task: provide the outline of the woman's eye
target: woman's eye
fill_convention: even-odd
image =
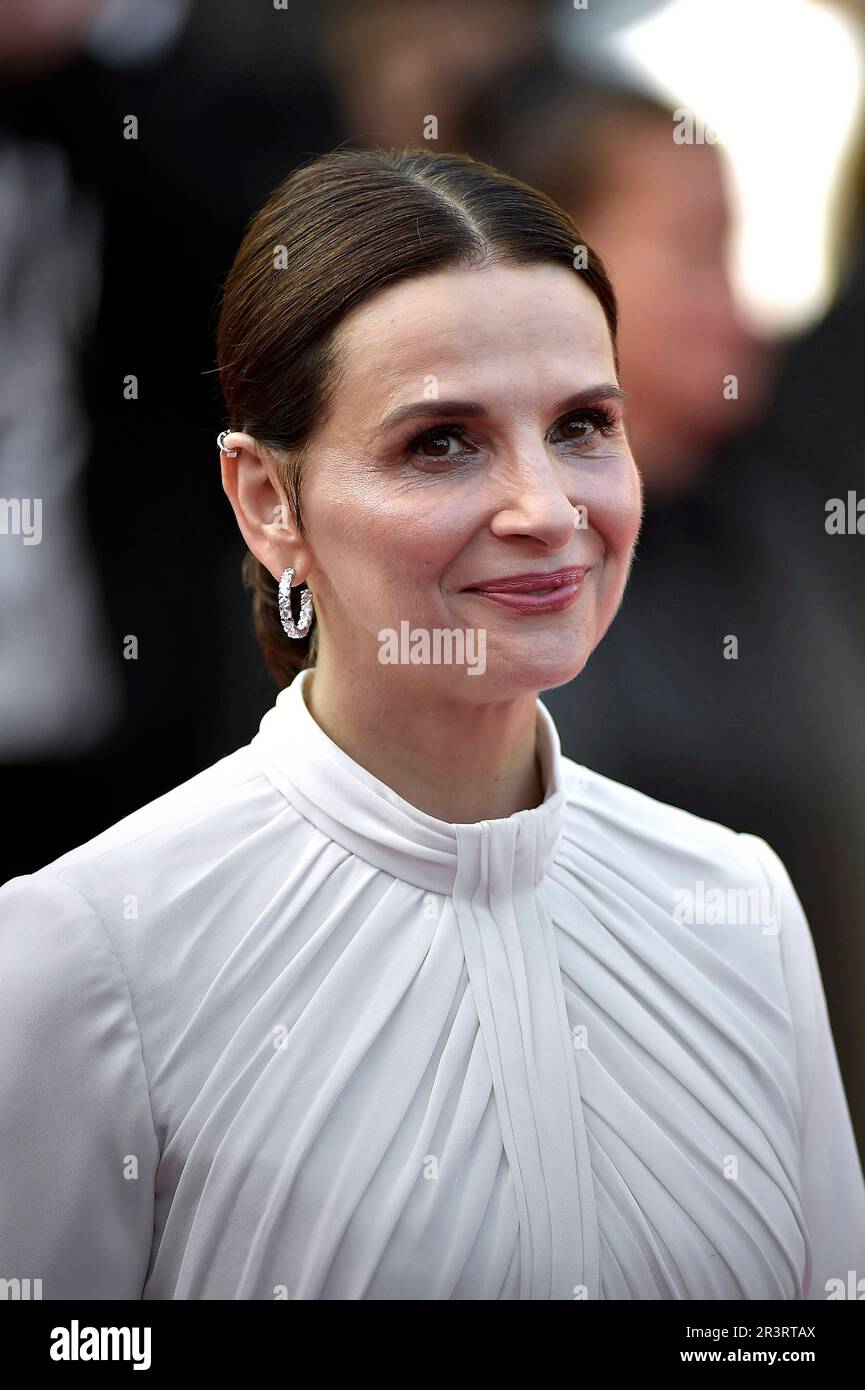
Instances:
[[[591,441],[595,435],[609,435],[615,430],[617,421],[610,411],[602,410],[592,410],[567,416],[557,423],[550,432],[550,438],[555,442],[568,442],[578,444],[583,444]],[[559,439],[554,439],[558,433]]]
[[[455,457],[467,451],[465,440],[458,430],[448,427],[440,427],[417,436],[409,445],[409,453],[429,460],[446,459]]]
[[[571,417],[568,421],[556,427],[566,440],[581,441],[588,437],[593,432],[594,427],[587,419],[580,417]]]
[[[422,440],[420,447],[422,453],[431,457],[439,457],[448,455],[451,451],[450,445],[456,443],[451,435],[442,434]]]

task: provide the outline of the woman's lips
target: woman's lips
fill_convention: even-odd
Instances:
[[[466,592],[475,592],[501,605],[518,612],[540,614],[560,611],[570,606],[578,597],[583,580],[590,567],[580,566],[549,573],[531,573],[490,580],[470,588]]]

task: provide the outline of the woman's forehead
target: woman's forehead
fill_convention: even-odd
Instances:
[[[551,374],[572,379],[575,371],[614,377],[612,343],[602,306],[577,272],[562,266],[544,264],[525,266],[493,266],[480,270],[447,270],[434,272],[388,287],[352,312],[335,335],[342,388],[349,393],[355,390],[376,398],[390,393],[401,382],[434,390],[471,381],[492,386],[501,374],[532,378]]]

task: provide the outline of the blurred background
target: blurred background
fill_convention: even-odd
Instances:
[[[855,1127],[865,1155],[865,646],[863,635],[865,498],[865,0],[724,0],[369,0],[4,0],[0,23],[0,741],[7,812],[0,880],[36,869],[249,740],[276,693],[254,643],[240,573],[243,545],[221,487],[215,436],[225,423],[216,380],[213,336],[221,287],[248,218],[297,163],[338,144],[420,145],[472,153],[542,188],[564,205],[610,267],[621,303],[621,381],[630,394],[629,431],[646,490],[646,519],[622,613],[578,680],[546,696],[569,757],[662,799],[767,839],[784,858],[811,921]],[[843,521],[827,530],[832,498]]]

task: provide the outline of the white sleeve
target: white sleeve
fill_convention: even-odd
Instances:
[[[8,1281],[20,1280],[21,1296],[36,1297],[34,1280],[41,1280],[42,1299],[139,1299],[147,1273],[153,1236],[154,1180],[159,1156],[140,1038],[127,982],[105,927],[87,899],[74,886],[42,872],[9,880],[0,890],[0,1277],[7,1279],[7,1297],[14,1296]]]
[[[842,1280],[846,1289],[850,1270],[857,1280],[865,1277],[865,1184],[833,1038],[821,976],[809,923],[782,860],[764,840],[752,835],[742,835],[755,850],[774,893],[780,916],[779,940],[793,1028],[801,1103],[801,1165],[803,1205],[809,1244],[810,1281],[804,1292],[805,1299],[826,1300],[828,1279]]]

